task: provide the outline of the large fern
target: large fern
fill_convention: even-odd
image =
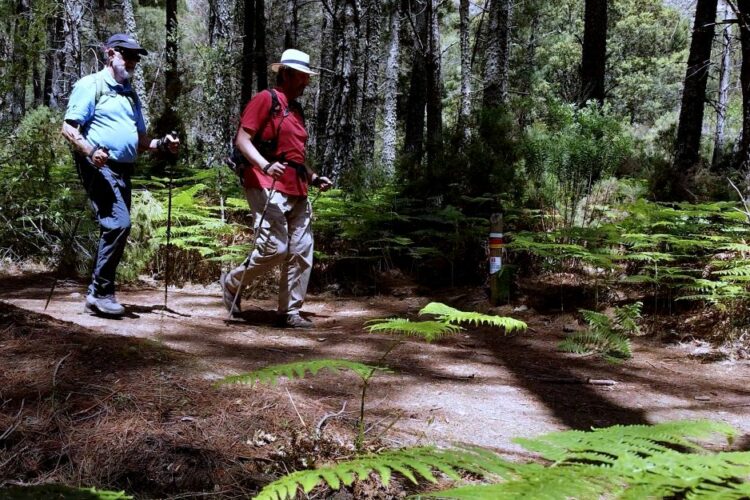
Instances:
[[[629,336],[638,332],[638,324],[641,314],[642,302],[635,303],[614,309],[613,318],[599,312],[588,310],[579,310],[589,326],[587,330],[573,333],[564,340],[558,344],[558,349],[564,352],[570,352],[579,354],[590,353],[600,353],[607,361],[616,362],[632,357],[632,350]]]
[[[528,326],[522,321],[508,317],[504,317],[493,315],[488,315],[476,312],[467,312],[459,310],[438,302],[431,302],[419,311],[419,315],[423,315],[428,314],[436,316],[437,321],[448,323],[464,323],[473,324],[478,326],[484,324],[504,328],[506,332],[510,332],[518,330],[525,330]]]
[[[484,499],[490,500],[508,498],[558,499],[575,498],[612,498],[633,499],[670,497],[687,498],[746,498],[750,492],[750,452],[730,452],[710,453],[693,441],[719,434],[731,439],[737,432],[725,423],[702,421],[682,421],[654,425],[616,426],[587,432],[567,431],[549,434],[535,439],[518,439],[514,440],[550,464],[534,463],[521,464],[509,462],[493,452],[474,448],[450,450],[423,448],[390,451],[312,470],[294,472],[266,486],[256,498],[266,500],[276,500],[294,497],[300,488],[306,493],[324,482],[334,490],[352,484],[355,479],[363,480],[375,472],[387,486],[393,473],[397,472],[415,483],[419,478],[436,483],[435,470],[454,480],[458,479],[462,470],[484,478],[484,484],[473,484],[421,495],[430,498]]]
[[[394,471],[416,484],[422,479],[433,483],[438,482],[433,471],[439,471],[450,478],[456,480],[460,478],[460,471],[467,471],[482,475],[507,473],[515,469],[516,465],[490,453],[482,451],[476,452],[470,449],[446,450],[429,447],[416,448],[387,451],[379,454],[368,455],[351,460],[315,469],[297,471],[285,476],[263,488],[255,498],[257,500],[282,500],[295,497],[299,487],[306,494],[321,483],[326,483],[330,488],[335,489],[351,485],[356,479],[365,480],[369,475],[374,473],[378,475],[383,484],[388,485]]]
[[[446,335],[456,333],[463,329],[459,326],[440,321],[429,321],[413,322],[408,319],[396,318],[370,320],[365,327],[370,333],[378,332],[389,333],[397,333],[409,336],[413,336],[421,338],[429,342],[436,340]]]
[[[225,377],[219,380],[215,385],[234,384],[247,384],[251,386],[260,383],[277,384],[279,377],[298,378],[304,378],[308,372],[313,376],[323,369],[335,372],[349,370],[354,372],[363,379],[369,378],[377,371],[391,371],[385,368],[342,359],[321,359],[317,360],[303,361],[274,365],[250,372]]]

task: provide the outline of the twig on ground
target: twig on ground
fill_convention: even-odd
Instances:
[[[315,435],[316,439],[320,438],[322,434],[323,428],[326,424],[329,419],[338,417],[343,414],[346,408],[347,403],[345,400],[340,411],[333,413],[326,413],[320,420],[316,426]]]
[[[304,427],[306,428],[307,426],[298,410],[289,390],[285,387],[286,392],[295,411],[299,419],[303,426]]]
[[[0,441],[4,440],[12,434],[20,424],[22,420],[20,417],[24,407],[25,400],[22,400],[20,409],[14,417],[14,421],[4,433],[0,437]]]
[[[70,351],[70,352],[58,361],[54,370],[52,378],[52,388],[54,389],[56,386],[56,377],[60,367],[65,360],[70,356],[72,355],[73,351]]]

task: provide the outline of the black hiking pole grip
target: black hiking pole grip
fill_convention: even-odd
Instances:
[[[259,222],[256,227],[252,247],[247,257],[244,262],[244,268],[231,305],[229,313],[229,319],[231,319],[234,308],[235,308],[244,283],[244,278],[251,260],[252,254],[255,250],[257,243],[267,211],[271,199],[275,193],[275,189],[276,179],[274,178],[271,185],[263,210],[262,210]]]

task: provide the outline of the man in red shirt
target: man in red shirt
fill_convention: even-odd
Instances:
[[[311,273],[313,257],[313,238],[311,228],[311,207],[308,198],[308,183],[326,191],[333,183],[326,177],[318,176],[305,163],[305,144],[308,136],[301,107],[296,101],[310,82],[310,75],[317,75],[309,68],[309,54],[289,48],[282,55],[281,61],[270,66],[271,70],[277,74],[275,88],[255,95],[245,107],[234,144],[251,166],[244,171],[243,184],[246,196],[254,216],[255,231],[259,231],[255,247],[245,262],[222,277],[223,301],[228,310],[234,314],[240,312],[239,290],[254,279],[274,266],[281,265],[278,311],[286,326],[298,328],[308,328],[313,326],[312,322],[300,315]]]

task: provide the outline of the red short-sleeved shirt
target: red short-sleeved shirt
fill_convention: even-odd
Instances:
[[[272,103],[270,92],[263,91],[255,95],[248,103],[242,115],[240,125],[244,129],[253,137],[259,130],[263,129],[262,140],[271,140],[278,133],[276,159],[280,158],[300,165],[305,163],[305,146],[308,136],[300,110],[295,105],[289,108],[289,114],[284,118],[284,112],[288,107],[288,99],[280,88],[275,88],[281,110],[271,117],[270,110]],[[307,181],[306,176],[301,176],[294,167],[289,166],[275,184],[275,189],[288,195],[301,196],[307,195]],[[247,168],[244,177],[245,186],[260,188],[270,188],[273,181],[272,177],[264,174],[259,168]],[[266,160],[272,161],[271,157]]]

